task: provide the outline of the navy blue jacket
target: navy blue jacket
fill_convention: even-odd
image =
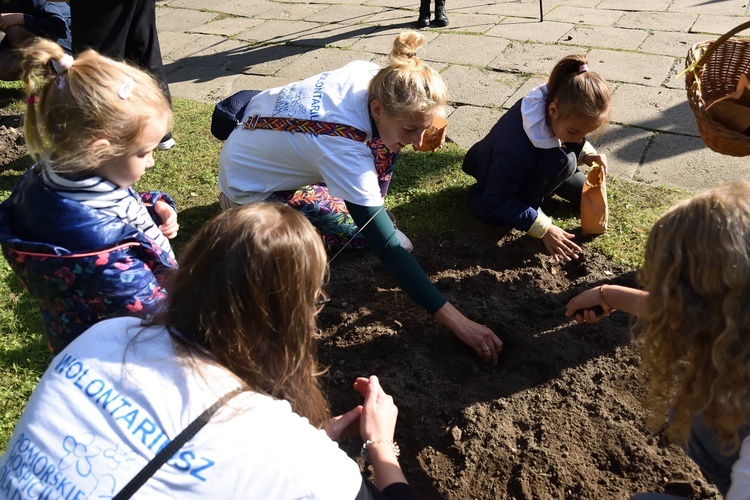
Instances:
[[[575,167],[584,144],[565,144],[562,148],[541,149],[534,146],[524,131],[521,110],[521,99],[496,122],[487,136],[472,146],[465,156],[462,168],[464,172],[476,178],[477,183],[469,188],[469,207],[473,214],[486,223],[494,225],[510,226],[526,232],[535,220],[544,197],[551,193],[554,181],[569,167],[569,161]]]
[[[71,18],[69,5],[62,1],[55,2],[42,0],[10,0],[6,1],[0,1],[0,13],[19,13],[24,14],[24,25],[30,31],[39,36],[56,41],[67,53],[71,53],[71,35],[70,26]]]

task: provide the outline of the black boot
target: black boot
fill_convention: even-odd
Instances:
[[[428,27],[430,24],[430,6],[431,0],[421,0],[420,6],[419,17],[417,23],[418,28]]]
[[[434,21],[436,26],[441,27],[448,26],[449,22],[446,14],[445,7],[445,0],[435,0],[435,16]]]

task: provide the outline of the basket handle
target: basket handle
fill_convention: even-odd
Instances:
[[[750,20],[734,28],[720,37],[710,45],[700,59],[694,63],[693,67],[702,67],[705,61],[721,44],[734,35],[750,27]]]

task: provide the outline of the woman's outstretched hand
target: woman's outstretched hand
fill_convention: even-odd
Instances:
[[[448,301],[444,306],[435,313],[435,318],[443,325],[447,327],[460,339],[475,351],[480,358],[487,362],[497,363],[497,359],[503,347],[502,341],[496,336],[492,330],[485,326],[468,319],[451,304]]]

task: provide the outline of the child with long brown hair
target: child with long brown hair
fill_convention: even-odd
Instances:
[[[388,498],[414,498],[398,463],[399,448],[393,440],[398,410],[375,376],[356,380],[353,388],[363,396],[363,404],[333,419],[319,385],[320,368],[316,360],[316,316],[323,304],[327,257],[319,236],[309,222],[297,211],[281,203],[256,203],[225,211],[204,224],[181,254],[181,266],[169,288],[168,309],[150,325],[135,318],[118,318],[100,322],[67,347],[42,377],[10,440],[5,456],[0,459],[0,475],[5,491],[27,493],[23,464],[31,461],[29,450],[55,464],[67,464],[72,448],[87,466],[60,468],[57,480],[88,497],[113,496],[165,446],[218,399],[224,403],[199,431],[142,485],[137,497],[218,498],[381,498],[375,487],[361,476],[359,467],[334,442],[357,432],[364,441],[362,451],[372,462],[377,487]],[[41,473],[35,480],[45,483]]]
[[[26,84],[25,138],[31,155],[37,162],[18,182],[11,195],[0,207],[0,242],[5,256],[19,278],[38,301],[47,326],[48,339],[53,351],[58,351],[85,329],[101,319],[124,315],[150,316],[157,310],[164,295],[159,279],[163,273],[177,267],[169,240],[178,232],[177,215],[172,199],[160,192],[139,194],[131,187],[154,163],[152,152],[171,124],[171,110],[161,90],[151,77],[137,68],[108,59],[90,50],[74,59],[53,42],[40,39],[25,50],[23,80]]]
[[[488,135],[469,149],[463,163],[463,170],[478,180],[469,190],[469,207],[473,214],[486,223],[512,227],[542,240],[548,252],[558,261],[569,261],[581,252],[581,248],[571,240],[574,235],[553,224],[552,220],[540,208],[545,197],[555,194],[571,202],[574,207],[579,208],[584,176],[578,167],[581,162],[590,166],[596,162],[606,174],[607,165],[606,156],[597,153],[585,137],[607,122],[609,118],[611,91],[607,83],[595,72],[589,68],[587,58],[581,55],[571,55],[563,58],[555,65],[546,84],[536,87],[507,111],[493,127]]]
[[[750,486],[750,311],[750,183],[733,182],[710,189],[676,205],[656,221],[649,235],[645,255],[645,264],[638,274],[643,290],[605,284],[583,292],[572,299],[567,306],[568,316],[583,309],[576,317],[577,322],[600,320],[590,309],[600,304],[607,315],[616,308],[638,316],[637,328],[644,336],[642,365],[650,380],[647,402],[653,408],[654,424],[658,426],[669,412],[668,434],[686,447],[688,453],[728,499],[747,498]]]

